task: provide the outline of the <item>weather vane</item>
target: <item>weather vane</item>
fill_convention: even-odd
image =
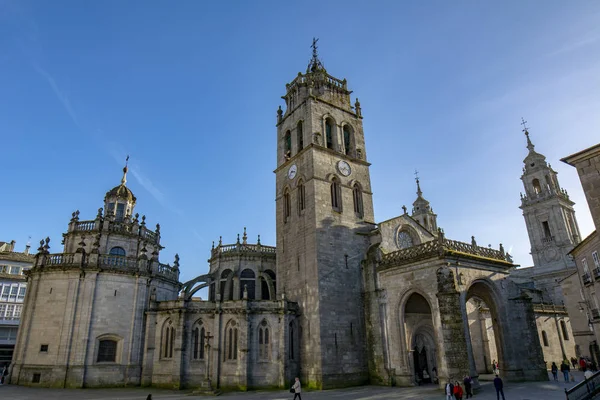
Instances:
[[[415,174],[415,179],[418,183],[419,180],[419,178],[418,174],[419,174],[418,170],[415,169],[414,176]]]
[[[312,48],[313,52],[313,59],[315,59],[318,57],[317,48],[317,43],[319,39],[313,37],[312,45],[310,47]]]

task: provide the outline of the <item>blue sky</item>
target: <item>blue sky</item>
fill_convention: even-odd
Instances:
[[[276,113],[287,83],[307,67],[313,35],[319,38],[321,60],[332,75],[346,79],[363,107],[367,157],[370,161],[376,220],[382,221],[399,214],[415,200],[414,170],[419,169],[422,187],[448,237],[468,242],[473,234],[482,245],[503,243],[519,264],[530,265],[529,244],[519,204],[521,165],[527,151],[519,120],[527,119],[535,149],[546,155],[575,202],[580,231],[587,235],[594,229],[575,169],[558,160],[600,141],[600,3],[589,1],[523,1],[493,2],[472,1],[372,2],[114,1],[92,2],[70,1],[37,2],[0,0],[0,131],[3,167],[0,203],[0,241],[16,240],[20,251],[31,235],[34,248],[41,238],[50,235],[53,253],[61,250],[60,241],[73,211],[79,208],[82,219],[93,219],[106,191],[119,183],[125,155],[131,155],[128,185],[139,199],[136,211],[161,224],[164,262],[172,262],[175,252],[181,255],[183,281],[205,272],[211,243],[222,235],[225,243],[233,243],[246,225],[251,242],[260,234],[263,244],[275,244],[275,185]]]

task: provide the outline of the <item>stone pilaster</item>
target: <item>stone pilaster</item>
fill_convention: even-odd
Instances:
[[[457,380],[461,381],[464,376],[470,374],[469,358],[466,343],[466,338],[464,328],[460,302],[460,293],[455,289],[453,272],[444,266],[437,271],[438,289],[437,296],[438,300],[441,325],[441,337],[437,340],[441,340],[442,347],[444,351],[438,373],[439,373],[440,384],[445,383],[448,379],[453,381]]]

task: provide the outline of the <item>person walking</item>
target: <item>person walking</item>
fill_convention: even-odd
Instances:
[[[459,382],[457,381],[455,381],[453,392],[456,400],[462,400],[463,394],[463,390]]]
[[[9,372],[9,365],[7,364],[5,364],[2,370],[0,378],[0,384],[5,384],[6,382],[6,378]]]
[[[468,399],[471,397],[473,397],[472,390],[472,382],[473,384],[471,377],[467,375],[464,379],[463,381],[465,388],[464,393],[465,391],[466,399]]]
[[[502,395],[502,399],[505,400],[505,397],[503,391],[503,382],[499,375],[496,375],[496,376],[493,382],[494,382],[494,386],[496,390],[497,396],[497,400],[499,400],[500,396],[500,394]]]
[[[454,385],[448,380],[445,386],[445,388],[446,400],[455,400],[453,399],[454,389]]]
[[[293,384],[292,388],[294,391],[294,396],[293,400],[294,400],[297,398],[300,400],[301,400],[301,385],[300,381],[298,377],[297,378],[296,376],[294,386]]]
[[[568,364],[563,360],[562,364],[560,369],[563,374],[564,380],[565,382],[569,382],[569,376],[570,368]]]
[[[558,371],[558,368],[555,362],[552,362],[551,370],[553,377],[554,381],[558,381],[557,375]]]

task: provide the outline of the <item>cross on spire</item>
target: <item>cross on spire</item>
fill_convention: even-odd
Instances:
[[[527,120],[526,122],[522,116],[521,120],[522,119],[521,125],[523,126],[523,130],[521,131],[525,132],[526,136],[528,133],[528,127],[526,126],[527,122]]]
[[[314,72],[318,70],[324,70],[324,67],[322,63],[319,59],[318,57],[318,53],[317,49],[318,49],[317,43],[320,39],[313,37],[312,43],[310,47],[312,48],[312,57],[310,61],[307,69],[307,73],[312,72]]]
[[[126,176],[126,175],[128,171],[128,165],[129,155],[127,155],[126,159],[126,163],[124,168],[123,169],[123,176],[121,182],[122,185],[125,185],[127,181]]]
[[[422,193],[420,186],[419,174],[418,170],[415,169],[414,176],[415,174],[415,180],[417,184],[417,193],[419,197],[420,195],[421,197]]]
[[[317,59],[318,55],[317,49],[318,49],[317,43],[319,39],[313,37],[312,45],[311,46],[313,53],[313,59]]]
[[[522,119],[521,125],[523,126],[523,130],[521,130],[525,133],[527,140],[527,148],[531,151],[533,151],[534,147],[534,146],[529,137],[529,134],[527,124],[527,120],[526,122],[522,116],[521,120]]]

